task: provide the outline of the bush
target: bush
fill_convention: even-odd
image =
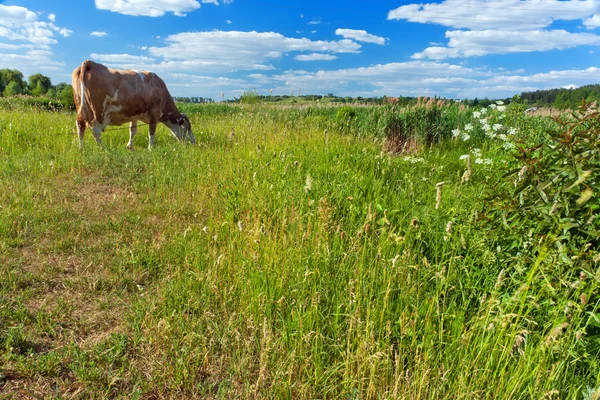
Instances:
[[[481,218],[485,231],[489,234],[497,231],[494,246],[498,245],[498,254],[509,278],[506,291],[511,294],[510,300],[519,303],[529,322],[526,328],[531,334],[548,335],[560,325],[565,332],[561,338],[552,338],[556,345],[549,346],[557,355],[585,369],[591,368],[590,362],[597,367],[600,354],[600,321],[598,292],[600,252],[600,222],[597,218],[600,207],[597,197],[600,192],[600,119],[598,112],[585,105],[576,113],[555,118],[555,126],[544,139],[535,144],[522,143],[514,153],[512,163],[514,168],[490,189]]]

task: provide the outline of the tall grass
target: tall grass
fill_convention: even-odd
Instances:
[[[571,330],[587,317],[572,304],[568,319],[549,313],[546,294],[532,291],[540,275],[539,262],[510,270],[497,247],[501,221],[481,222],[483,197],[516,159],[489,139],[451,140],[453,130],[470,122],[472,110],[419,108],[403,113],[393,109],[308,107],[285,109],[263,106],[186,106],[200,146],[195,147],[179,144],[160,127],[154,151],[146,151],[147,137],[141,128],[133,152],[125,150],[127,131],[107,132],[103,137],[108,150],[100,150],[88,136],[84,152],[77,149],[73,116],[32,110],[0,113],[0,388],[4,393],[89,398],[490,398],[594,398],[600,370],[597,363],[581,362],[592,354],[580,351],[585,336]],[[385,153],[384,138],[397,123],[418,134],[418,155]],[[460,157],[476,148],[494,163],[473,163],[470,180],[461,180],[467,164]],[[506,115],[522,126],[545,126],[545,122]],[[597,291],[597,276],[587,279],[589,293]],[[559,276],[542,276],[551,281]]]

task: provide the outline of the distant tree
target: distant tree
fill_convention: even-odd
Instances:
[[[60,95],[60,100],[64,107],[67,108],[74,109],[75,106],[73,96],[73,90],[71,85],[65,84],[64,88],[61,90]]]
[[[4,90],[3,95],[5,97],[17,96],[16,95],[27,93],[25,91],[20,84],[16,81],[10,81]]]
[[[51,98],[58,98],[58,96],[57,92],[56,87],[54,87],[54,86],[50,88],[46,94],[46,96],[50,97]]]
[[[50,78],[39,73],[29,76],[29,89],[33,95],[37,96],[41,95],[46,94],[52,85]]]
[[[17,91],[19,93],[27,93],[26,85],[23,79],[23,75],[20,71],[16,70],[6,69],[2,69],[0,72],[0,93],[4,93],[4,92],[8,87],[11,82],[15,82],[18,88],[14,84],[12,87],[11,92]]]

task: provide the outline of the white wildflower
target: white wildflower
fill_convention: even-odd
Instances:
[[[481,115],[486,115],[487,111],[487,110],[486,108],[482,108],[481,111]]]
[[[498,137],[503,141],[507,141],[508,139],[508,137],[504,134],[499,134]]]
[[[508,130],[508,134],[510,135],[514,135],[518,133],[517,129],[513,127],[512,127]]]
[[[497,107],[497,105],[496,104],[492,104],[488,107],[490,107],[490,109],[496,109]]]
[[[503,118],[504,120],[504,116],[505,115],[502,114],[498,115],[498,119],[502,120]]]
[[[506,106],[502,105],[501,105],[497,107],[497,110],[501,112],[505,111],[506,110]]]
[[[492,160],[490,159],[483,159],[479,157],[475,160],[476,165],[477,164],[481,164],[490,165],[492,164]]]
[[[473,125],[469,123],[470,124],[465,125],[464,129],[469,132],[473,130]]]
[[[487,132],[491,131],[491,126],[486,122],[482,124],[482,128]]]
[[[495,102],[497,103],[495,104],[499,105],[503,105],[505,103],[501,100],[499,100]]]
[[[470,135],[466,133],[462,133],[462,136],[461,137],[463,141],[468,141],[470,139]]]
[[[460,134],[460,129],[457,128],[457,129],[452,130],[452,136],[455,138],[459,136]]]
[[[511,150],[515,148],[515,146],[512,142],[506,141],[502,146],[503,149],[507,150]]]
[[[503,128],[503,125],[501,124],[494,124],[492,127],[493,130],[496,131],[497,131]]]
[[[464,160],[468,158],[470,156],[467,154],[463,155],[462,154],[459,158],[459,160]]]
[[[477,148],[475,148],[471,150],[471,152],[474,156],[479,157],[481,157],[482,153],[481,149]]]
[[[476,112],[473,112],[473,117],[477,119],[480,118],[481,114],[482,113],[478,111],[474,111]]]

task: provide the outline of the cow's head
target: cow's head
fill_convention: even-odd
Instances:
[[[191,128],[191,124],[189,119],[186,114],[181,114],[180,118],[174,118],[170,119],[169,127],[177,138],[182,141],[186,140],[193,144],[197,144]]]

